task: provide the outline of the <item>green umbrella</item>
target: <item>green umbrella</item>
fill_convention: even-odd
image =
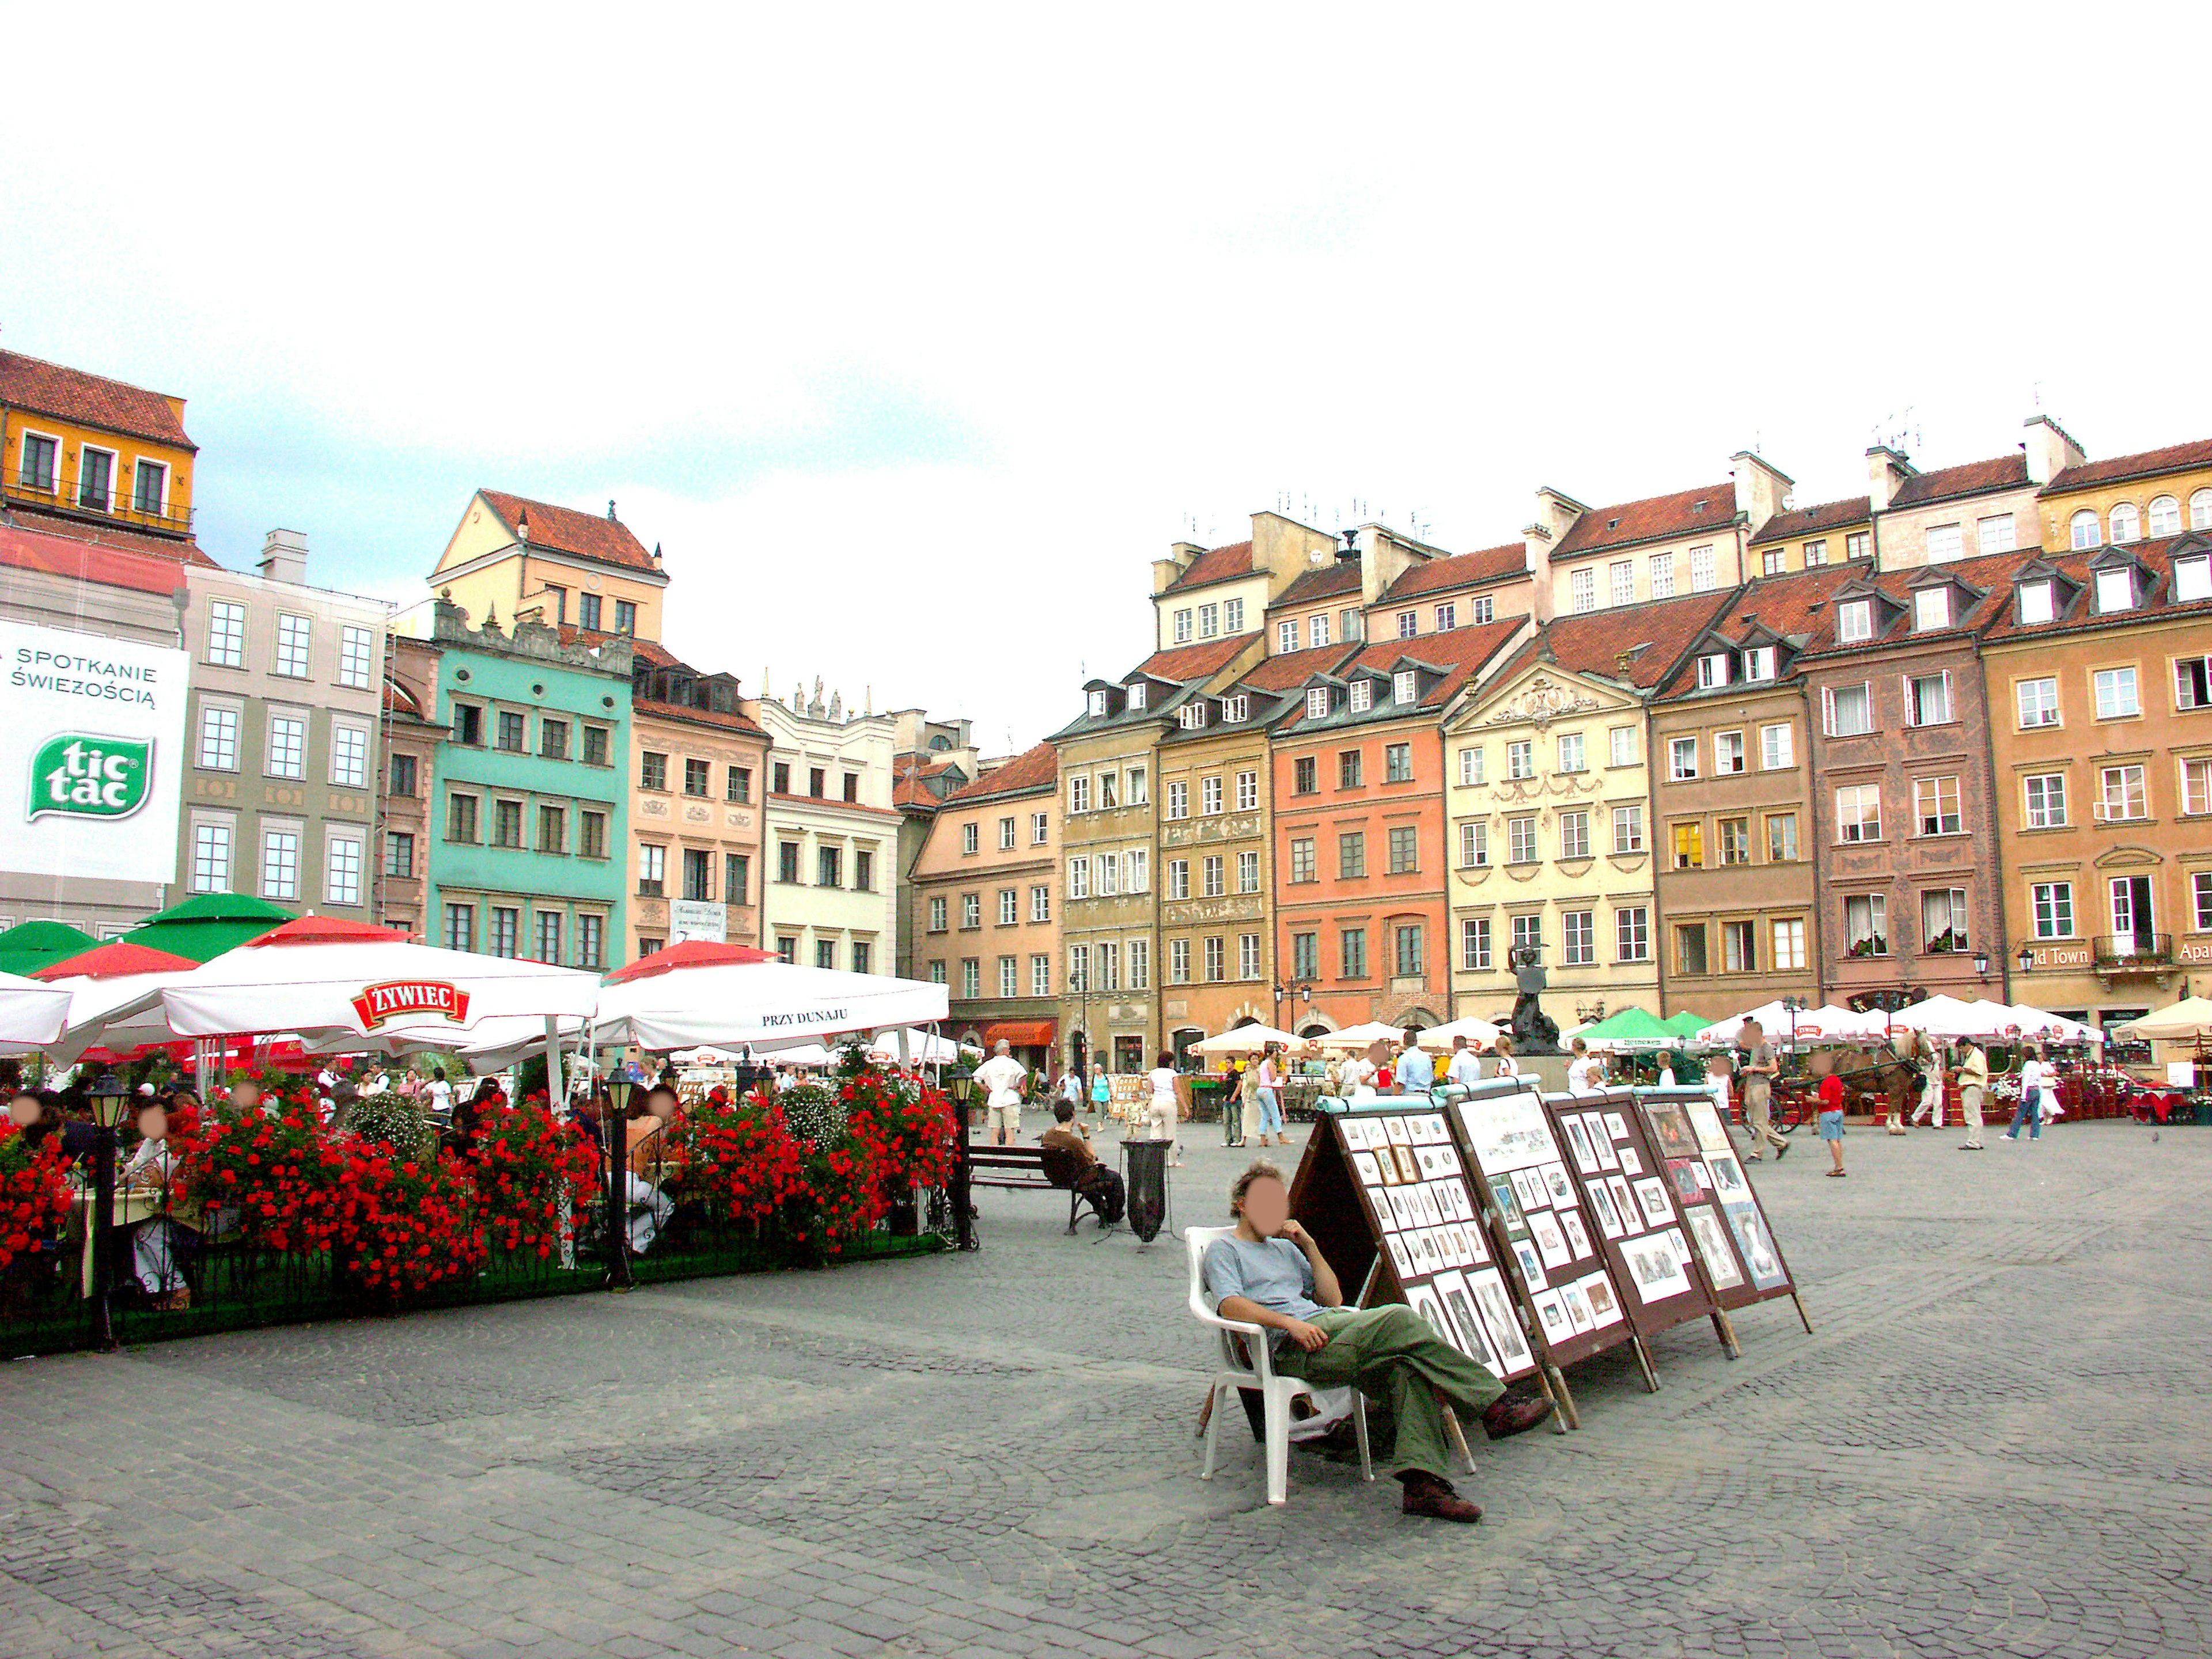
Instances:
[[[1652,1015],[1635,1007],[1619,1012],[1577,1033],[1590,1047],[1631,1045],[1654,1047],[1669,1046],[1675,1039],[1676,1034]]]
[[[124,936],[125,941],[204,963],[296,918],[294,913],[252,896],[226,893],[199,896],[153,916]]]
[[[32,920],[0,933],[0,972],[27,977],[41,968],[98,946],[99,939],[63,922]]]
[[[1685,1039],[1693,1037],[1711,1022],[1702,1016],[1692,1012],[1684,1012],[1661,1022],[1671,1034]]]

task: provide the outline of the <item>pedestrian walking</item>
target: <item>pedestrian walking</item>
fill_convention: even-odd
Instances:
[[[1222,1115],[1225,1147],[1238,1147],[1244,1145],[1245,1119],[1248,1106],[1255,1106],[1256,1073],[1243,1058],[1230,1061],[1229,1088],[1224,1091]]]
[[[1967,1135],[1960,1150],[1983,1150],[1984,1103],[1988,1079],[1987,1054],[1975,1040],[1968,1037],[1962,1045],[1956,1075],[1960,1094],[1961,1114]]]
[[[1006,1146],[1018,1143],[1020,1133],[1020,1114],[1028,1073],[1011,1054],[1010,1042],[1002,1038],[996,1042],[993,1058],[975,1070],[975,1081],[988,1091],[987,1100],[988,1123],[996,1146]]]
[[[1147,1112],[1152,1138],[1169,1142],[1170,1162],[1174,1167],[1181,1167],[1176,1129],[1178,1112],[1176,1088],[1176,1078],[1172,1054],[1159,1053],[1156,1067],[1147,1075],[1152,1092]]]
[[[1267,1146],[1272,1133],[1277,1145],[1287,1145],[1280,1099],[1282,1079],[1275,1060],[1279,1045],[1270,1042],[1265,1046],[1258,1071],[1255,1087],[1258,1104],[1261,1146]]]
[[[1772,1128],[1771,1115],[1771,1089],[1772,1080],[1778,1072],[1778,1062],[1758,1022],[1746,1020],[1741,1031],[1749,1037],[1742,1084],[1746,1120],[1753,1139],[1753,1149],[1747,1157],[1755,1161],[1764,1158],[1764,1147],[1773,1146],[1777,1161],[1786,1156],[1789,1142]]]
[[[1920,1095],[1917,1106],[1909,1121],[1909,1125],[1917,1125],[1932,1117],[1932,1127],[1940,1131],[1944,1126],[1944,1098],[1946,1046],[1935,1045],[1923,1032],[1921,1036],[1921,1044],[1926,1058],[1926,1068],[1920,1079]]]
[[[2043,1097],[2047,1073],[2039,1045],[2030,1042],[2025,1046],[2020,1075],[2020,1098],[2003,1139],[2016,1140],[2024,1121],[2028,1127],[2030,1141],[2039,1141],[2042,1125]]]
[[[1826,1174],[1832,1178],[1844,1177],[1843,1146],[1845,1092],[1841,1077],[1833,1070],[1833,1055],[1824,1051],[1814,1061],[1815,1068],[1822,1073],[1818,1087],[1818,1129],[1820,1139],[1829,1146],[1833,1167]]]

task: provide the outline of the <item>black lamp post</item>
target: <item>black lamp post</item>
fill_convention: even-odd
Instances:
[[[609,1261],[609,1288],[625,1292],[635,1285],[627,1249],[627,1109],[635,1085],[618,1073],[608,1081],[609,1108],[603,1127],[607,1170],[606,1206]]]
[[[1990,958],[1986,951],[1977,951],[1973,957],[1974,967],[1979,979],[1984,982],[1987,981],[1990,962]]]
[[[2020,949],[2015,958],[2015,966],[2018,972],[2024,976],[2031,974],[2034,966],[2034,955],[2033,948],[2024,944]]]
[[[1796,1048],[1796,1023],[1797,1012],[1808,1006],[1806,1001],[1791,994],[1785,994],[1781,1000],[1782,1006],[1790,1017],[1790,1048],[1793,1054]]]
[[[127,1087],[119,1077],[110,1071],[93,1084],[88,1092],[97,1128],[92,1243],[97,1345],[103,1352],[117,1346],[112,1324],[112,1224],[117,1133],[128,1097]]]

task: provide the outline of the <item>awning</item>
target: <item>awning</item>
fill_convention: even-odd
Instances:
[[[1013,1047],[1048,1047],[1056,1042],[1056,1020],[1046,1019],[1029,1021],[1005,1021],[988,1024],[982,1030],[981,1039],[987,1048],[1003,1040]]]

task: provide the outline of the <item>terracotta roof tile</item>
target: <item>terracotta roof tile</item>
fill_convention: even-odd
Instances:
[[[181,593],[186,586],[183,570],[175,558],[160,558],[70,538],[48,535],[10,525],[0,524],[0,565],[52,574],[96,585],[157,595]]]
[[[1722,614],[1735,591],[1732,589],[1559,617],[1518,649],[1511,661],[1498,672],[1502,678],[1539,659],[1546,642],[1562,669],[1601,674],[1650,690],[1668,677],[1683,653]],[[1620,659],[1625,653],[1631,657],[1624,670]]]
[[[1301,605],[1346,594],[1356,594],[1361,591],[1361,565],[1357,559],[1332,560],[1328,565],[1307,570],[1293,580],[1279,597],[1267,607],[1270,611]]]
[[[1724,479],[1720,483],[1645,499],[1591,509],[1574,524],[1551,556],[1555,560],[1585,555],[1607,548],[1720,531],[1732,523],[1737,510],[1733,481]]]
[[[634,697],[632,706],[634,714],[684,721],[749,736],[766,738],[763,728],[738,712],[710,709],[653,699]]]
[[[1054,789],[1057,784],[1058,769],[1057,751],[1050,743],[1043,741],[981,775],[946,797],[944,805],[949,805]]]
[[[1209,550],[1198,555],[1186,569],[1163,592],[1175,592],[1251,574],[1253,544],[1249,540]]]
[[[1315,672],[1334,672],[1340,664],[1346,663],[1359,648],[1355,641],[1273,655],[1263,659],[1237,682],[1237,690],[1276,694],[1301,687]]]
[[[527,515],[530,545],[588,559],[640,573],[659,574],[651,555],[624,525],[607,516],[530,500],[488,489],[477,492],[491,506],[510,532],[519,535],[521,520]]]
[[[1752,545],[1795,539],[1869,522],[1871,517],[1871,496],[1863,495],[1777,514],[1749,540]]]
[[[1803,653],[1808,659],[1848,654],[1886,647],[1910,647],[1934,641],[1967,639],[1988,625],[2008,601],[2011,579],[2022,566],[2045,557],[2039,549],[2026,549],[1893,572],[1875,573],[1858,562],[1848,567],[1902,612],[1874,641],[1839,641],[1836,635],[1838,605],[1821,604],[1800,629],[1811,636]],[[1924,632],[1912,627],[1912,589],[1936,574],[1952,576],[1984,596],[1954,617],[1951,627]]]
[[[224,568],[191,539],[153,534],[111,524],[45,513],[9,504],[8,516],[22,527],[59,537],[206,568]]]
[[[1358,651],[1352,660],[1332,671],[1341,678],[1364,666],[1385,673],[1406,659],[1444,671],[1411,710],[1392,704],[1358,714],[1356,723],[1406,718],[1413,714],[1433,715],[1508,644],[1528,619],[1517,614],[1490,623],[1408,639],[1371,643]],[[1304,703],[1294,701],[1278,730],[1294,730],[1305,722]],[[1346,711],[1339,708],[1328,719],[1332,726],[1340,722]]]
[[[1820,608],[1838,588],[1871,574],[1872,566],[1866,561],[1837,562],[1806,570],[1760,578],[1733,591],[1729,603],[1699,631],[1717,633],[1733,641],[1741,641],[1755,629],[1785,636],[1808,636],[1817,627]],[[1671,697],[1697,690],[1694,665],[1687,659],[1657,689],[1662,697]]]
[[[1914,475],[1900,483],[1891,502],[1891,509],[1926,505],[1948,499],[2028,486],[2026,455],[2018,453]]]
[[[2118,550],[2134,556],[2157,574],[2158,582],[2146,607],[2117,614],[2100,614],[2094,609],[2093,562],[2117,550],[2112,548],[2047,556],[2040,560],[2075,583],[2081,591],[2051,623],[2021,623],[2011,595],[2027,560],[2014,567],[2001,592],[1991,596],[1999,602],[1984,633],[1984,639],[1996,641],[2148,624],[2176,616],[2212,615],[2212,599],[2176,603],[2172,597],[2172,567],[2176,552],[2212,553],[2212,534],[2192,531],[2176,537],[2122,544]]]
[[[107,378],[0,349],[0,404],[197,452],[174,405],[164,395]]]
[[[2212,468],[2212,440],[2203,440],[2081,465],[2063,470],[2039,494],[2048,495],[2091,486],[2160,476],[2166,473],[2203,468]]]
[[[1451,589],[1476,586],[1526,573],[1527,548],[1525,543],[1515,542],[1488,549],[1435,559],[1412,567],[1401,574],[1381,598],[1380,603],[1389,603]]]
[[[913,754],[898,757],[893,794],[894,805],[903,810],[933,811],[969,780],[953,761],[926,762]],[[957,773],[961,781],[951,785],[947,775]]]
[[[1135,667],[1125,679],[1140,673],[1158,679],[1178,683],[1202,678],[1219,670],[1255,639],[1255,635],[1248,633],[1157,652]]]
[[[414,692],[396,680],[387,678],[384,683],[384,708],[389,713],[404,714],[418,720],[422,718],[422,705]]]

